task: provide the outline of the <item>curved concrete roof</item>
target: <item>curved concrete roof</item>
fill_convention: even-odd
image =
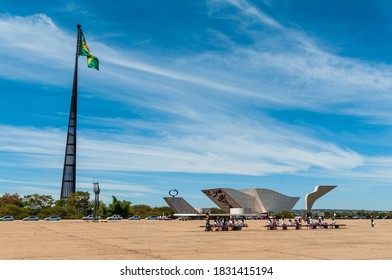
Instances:
[[[324,195],[333,189],[337,187],[338,186],[316,186],[313,192],[307,194],[305,198],[306,211],[309,212],[310,212],[312,207],[317,199]]]
[[[227,213],[229,213],[231,208],[243,208],[247,214],[256,213],[276,213],[284,211],[291,211],[299,199],[299,197],[290,197],[269,189],[256,188],[241,190],[236,190],[229,188],[218,188],[214,189],[202,190],[214,203]]]

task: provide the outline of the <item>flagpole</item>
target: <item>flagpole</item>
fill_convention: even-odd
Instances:
[[[79,23],[77,26],[77,39],[75,61],[74,75],[72,93],[68,126],[68,130],[64,162],[62,183],[61,192],[60,198],[67,198],[71,193],[75,193],[76,189],[76,163],[77,141],[77,95],[78,73],[78,60],[79,56],[80,40],[81,26]]]

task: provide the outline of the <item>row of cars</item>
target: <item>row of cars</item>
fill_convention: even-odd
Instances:
[[[149,216],[144,219],[146,220],[166,220],[170,218],[163,218],[163,216]],[[113,215],[111,216],[106,218],[106,220],[121,220],[123,219],[122,216],[118,215]],[[136,215],[129,217],[128,220],[141,220],[141,218],[139,215]],[[88,215],[90,216],[83,217],[83,220],[93,220],[95,219],[93,215]]]
[[[149,216],[144,219],[146,220],[165,220],[170,219],[164,216]],[[122,216],[118,215],[113,215],[111,216],[106,218],[106,220],[121,220],[123,219]],[[141,220],[141,218],[139,215],[136,215],[129,217],[128,220]],[[90,216],[83,217],[83,220],[95,220],[95,217],[92,215],[88,215]]]
[[[96,217],[93,215],[90,215],[83,217],[82,220],[95,220],[100,219],[100,217]],[[112,216],[105,218],[108,220],[122,220],[122,217],[119,215],[112,215]]]
[[[170,219],[163,216],[150,216],[145,218],[145,220],[165,220]],[[21,219],[24,221],[37,221],[40,219],[36,216],[30,216],[25,218]],[[62,219],[58,216],[51,216],[44,219],[46,221],[58,221]],[[0,218],[0,221],[14,221],[14,217],[9,215],[8,216],[4,216]],[[110,220],[122,220],[122,217],[119,215],[114,215],[107,218],[105,219]],[[96,220],[97,218],[93,215],[90,215],[83,217],[82,220]],[[141,216],[136,215],[129,218],[127,219],[130,220],[141,220]]]
[[[122,220],[122,217],[119,215],[114,215],[105,219],[109,220]],[[145,220],[159,220],[159,216],[148,216],[150,217],[146,217]],[[129,217],[128,220],[141,220],[141,217],[137,215],[131,217]]]
[[[24,221],[37,221],[40,219],[36,216],[28,216],[28,217],[21,219]],[[0,218],[0,221],[14,221],[14,217],[9,215],[8,216],[4,216]],[[57,221],[61,220],[61,218],[57,216],[51,216],[44,219],[46,221]]]

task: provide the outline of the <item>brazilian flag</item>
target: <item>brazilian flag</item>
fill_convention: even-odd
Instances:
[[[79,55],[82,56],[87,56],[87,64],[89,68],[93,68],[97,70],[99,70],[99,62],[98,58],[91,54],[88,47],[84,36],[82,31],[80,29],[80,36]]]

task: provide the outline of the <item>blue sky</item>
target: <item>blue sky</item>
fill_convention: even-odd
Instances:
[[[220,187],[242,189],[255,187],[272,189],[290,196],[301,196],[295,208],[304,209],[304,196],[317,185],[339,185],[336,189],[315,203],[314,208],[370,209],[391,210],[392,180],[391,114],[392,98],[392,3],[381,1],[230,0],[192,1],[180,0],[120,1],[12,1],[0,0],[0,193],[50,194],[59,199],[72,83],[76,35],[76,24],[80,23],[91,52],[100,59],[100,71],[87,68],[84,56],[79,58],[78,157],[77,189],[91,192],[93,179],[100,181],[102,200],[110,202],[111,194],[136,204],[165,205],[163,198],[174,188],[195,207],[213,206],[212,202],[202,194],[201,189]]]

